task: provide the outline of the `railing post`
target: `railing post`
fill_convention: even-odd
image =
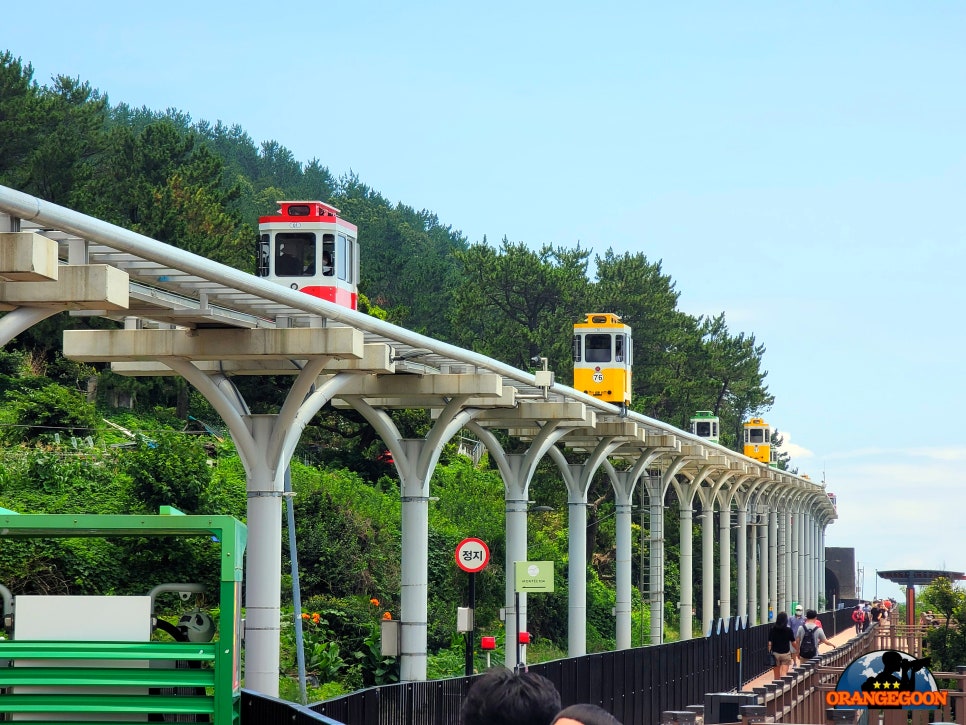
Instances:
[[[694,712],[696,717],[695,722],[699,725],[703,725],[704,721],[704,705],[688,705],[685,709],[690,712]]]
[[[951,699],[956,711],[956,723],[961,724],[966,724],[966,695],[962,695]],[[966,666],[956,666],[956,682],[957,692],[961,693],[966,692]]]
[[[674,725],[680,723],[685,724],[695,725],[697,721],[695,712],[688,710],[683,711],[663,711],[661,717],[661,725]]]
[[[741,723],[761,723],[774,722],[774,719],[768,715],[766,707],[762,705],[745,705],[740,707],[740,711]]]

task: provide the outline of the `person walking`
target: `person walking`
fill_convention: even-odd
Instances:
[[[791,660],[791,647],[794,637],[788,623],[788,614],[783,611],[778,613],[775,623],[769,631],[768,640],[768,651],[774,656],[773,669],[774,679],[778,680],[787,673]]]
[[[797,636],[799,628],[801,627],[805,620],[803,613],[803,608],[801,604],[797,604],[795,608],[793,616],[789,618],[789,626],[792,632],[793,638]],[[800,658],[797,651],[793,650],[792,653],[792,665],[796,667],[800,665]]]
[[[874,600],[870,612],[870,618],[871,624],[876,624],[881,621],[882,611],[879,600]]]
[[[806,661],[816,656],[818,652],[818,645],[824,643],[834,649],[834,645],[827,638],[815,610],[806,610],[806,620],[799,629],[795,641],[795,648],[801,660]]]

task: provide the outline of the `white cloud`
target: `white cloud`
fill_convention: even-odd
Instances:
[[[813,458],[815,454],[811,450],[792,442],[793,434],[787,430],[780,430],[779,433],[782,439],[782,444],[778,451],[791,455],[791,463],[794,468],[795,460]]]

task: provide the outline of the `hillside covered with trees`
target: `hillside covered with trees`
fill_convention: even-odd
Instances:
[[[179,109],[160,111],[117,104],[82,80],[63,75],[42,84],[23,60],[0,52],[0,183],[249,272],[253,271],[257,217],[272,212],[278,199],[317,199],[330,202],[361,230],[362,272],[360,308],[402,326],[474,350],[523,369],[539,353],[562,382],[570,381],[572,324],[589,311],[618,313],[634,329],[634,410],[684,428],[695,410],[711,410],[722,418],[723,444],[738,448],[742,421],[774,402],[765,382],[764,347],[753,335],[729,331],[725,316],[695,317],[679,310],[675,282],[644,252],[622,254],[561,244],[533,247],[524,240],[469,240],[430,211],[391,202],[353,174],[334,175],[320,158],[300,162],[277,140],[255,143],[241,127],[195,120]],[[24,512],[126,513],[155,511],[165,503],[189,512],[245,515],[245,474],[210,405],[178,378],[120,378],[101,366],[80,365],[61,357],[62,330],[114,323],[62,314],[27,330],[0,354],[0,506]],[[391,614],[398,594],[399,505],[396,472],[380,458],[385,448],[359,415],[325,408],[307,428],[292,468],[302,588],[312,641],[309,658],[320,681],[347,690],[392,676],[373,649],[379,618]],[[459,673],[463,661],[452,632],[464,585],[452,565],[452,550],[468,530],[490,542],[494,562],[481,577],[477,623],[496,632],[503,595],[503,488],[485,457],[476,464],[453,444],[434,475],[430,535],[431,639],[436,677]],[[159,581],[204,580],[211,570],[204,544],[177,545],[160,552],[126,544],[67,541],[21,544],[0,558],[0,581],[16,593],[142,593]],[[594,552],[588,588],[589,644],[599,649],[613,645],[614,520],[607,482],[599,480],[589,494],[600,522],[589,537]],[[532,557],[566,562],[566,495],[551,465],[535,477],[530,496],[556,510],[532,519]],[[561,563],[557,592],[530,604],[531,624],[547,657],[566,646],[566,567]],[[281,403],[288,383],[237,377],[236,382],[254,412],[274,412]],[[425,432],[430,422],[420,410],[397,413],[401,426],[415,436]],[[675,545],[670,545],[667,602],[676,602]],[[672,516],[665,537],[676,542]],[[647,544],[636,530],[635,548]],[[648,616],[638,602],[636,618]]]

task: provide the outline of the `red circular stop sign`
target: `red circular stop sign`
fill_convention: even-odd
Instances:
[[[466,538],[456,547],[455,558],[457,565],[463,570],[469,573],[475,573],[484,569],[488,562],[490,554],[488,547],[483,541],[477,538]]]

